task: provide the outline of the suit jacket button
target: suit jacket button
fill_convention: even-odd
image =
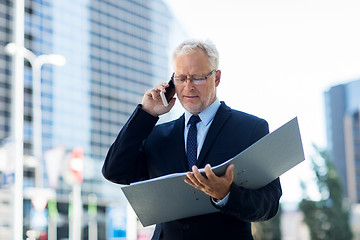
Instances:
[[[183,230],[187,230],[191,227],[187,224],[184,224],[183,226]]]

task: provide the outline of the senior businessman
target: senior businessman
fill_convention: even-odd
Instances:
[[[175,87],[176,96],[171,99],[168,106],[163,105],[160,93],[165,93],[169,83],[160,83],[145,93],[141,104],[139,104],[122,129],[109,150],[102,169],[105,178],[116,183],[125,184],[179,172],[187,172],[186,183],[206,193],[214,206],[220,210],[219,212],[171,221],[157,224],[152,239],[180,240],[203,239],[211,240],[244,239],[253,239],[251,231],[251,222],[268,220],[276,215],[282,193],[280,182],[278,178],[260,189],[247,189],[233,184],[233,164],[228,167],[225,174],[217,177],[212,171],[210,167],[220,164],[241,152],[264,136],[269,132],[267,121],[252,115],[232,109],[218,99],[216,92],[220,83],[221,73],[218,67],[219,63],[218,51],[212,42],[199,40],[189,40],[180,44],[174,51],[172,59],[174,70],[171,80]],[[172,121],[156,125],[160,115],[168,113],[172,108],[178,98],[185,111],[181,117]],[[205,168],[205,176],[199,173],[198,168]]]

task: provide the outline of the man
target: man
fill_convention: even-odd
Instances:
[[[237,186],[233,183],[233,165],[229,166],[223,176],[217,176],[212,172],[211,167],[219,164],[233,157],[254,143],[269,132],[267,121],[230,108],[216,98],[216,90],[220,82],[221,72],[218,68],[218,53],[212,42],[193,40],[184,42],[175,49],[173,56],[174,72],[172,79],[175,86],[176,95],[185,110],[184,114],[179,119],[162,124],[156,125],[159,116],[170,111],[176,101],[175,96],[166,108],[162,102],[160,92],[166,93],[167,83],[161,83],[145,93],[142,102],[136,109],[121,131],[109,150],[102,169],[104,177],[111,181],[121,184],[127,184],[172,173],[188,171],[185,182],[209,195],[209,199],[220,211],[215,213],[192,217],[164,223],[158,224],[153,235],[153,239],[165,239],[169,240],[186,239],[217,239],[221,240],[234,239],[253,239],[251,232],[251,222],[271,219],[277,212],[280,198],[282,193],[279,178],[264,187],[256,190],[247,189]],[[199,173],[198,168],[205,168],[205,177]]]

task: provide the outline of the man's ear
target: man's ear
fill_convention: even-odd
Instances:
[[[221,74],[221,70],[217,70],[215,74],[215,86],[217,87],[220,83]]]

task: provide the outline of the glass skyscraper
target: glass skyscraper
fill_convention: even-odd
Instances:
[[[10,135],[10,114],[11,108],[10,104],[11,100],[11,93],[10,74],[9,70],[11,66],[10,57],[5,54],[4,48],[2,47],[0,49],[0,140],[4,140],[6,138]],[[4,46],[8,42],[12,40],[11,30],[12,26],[12,15],[11,10],[12,10],[10,1],[0,1],[0,42],[1,46]]]
[[[343,84],[331,87],[325,94],[326,114],[327,138],[329,152],[332,159],[342,181],[344,188],[345,195],[354,203],[360,203],[360,122],[359,118],[360,106],[360,80],[358,80]]]
[[[10,57],[6,55],[3,47],[0,47],[0,144],[5,145],[6,140],[10,134],[11,102],[11,91],[10,74],[9,70],[11,66]],[[11,230],[9,226],[11,223],[11,219],[8,217],[11,216],[11,192],[6,189],[2,189],[0,186],[0,239],[9,239],[11,236]],[[12,24],[10,10],[10,1],[0,1],[0,46],[4,46],[7,42],[11,41],[11,26]],[[0,185],[4,185],[4,176],[3,172],[5,171],[5,159],[1,156],[4,154],[0,154]]]
[[[76,147],[82,147],[84,151],[84,181],[82,185],[82,193],[84,197],[91,193],[97,194],[101,207],[106,208],[108,202],[123,201],[120,188],[104,181],[101,172],[101,167],[107,151],[117,134],[141,99],[145,91],[161,81],[167,81],[170,75],[169,54],[175,43],[169,40],[175,36],[185,37],[184,32],[179,26],[163,0],[25,0],[25,47],[37,55],[54,53],[63,55],[66,59],[66,65],[61,67],[49,65],[43,65],[42,72],[41,106],[42,110],[42,151],[61,146],[69,152]],[[11,57],[6,55],[3,47],[0,48],[0,145],[10,135],[11,75]],[[32,98],[32,68],[25,60],[24,79],[25,90],[24,115],[24,154],[33,155]],[[0,44],[3,46],[12,41],[13,17],[13,1],[0,1]],[[71,186],[61,179],[57,191],[59,204],[67,204]],[[34,170],[25,166],[24,187],[34,186]],[[29,204],[25,204],[24,215]]]

